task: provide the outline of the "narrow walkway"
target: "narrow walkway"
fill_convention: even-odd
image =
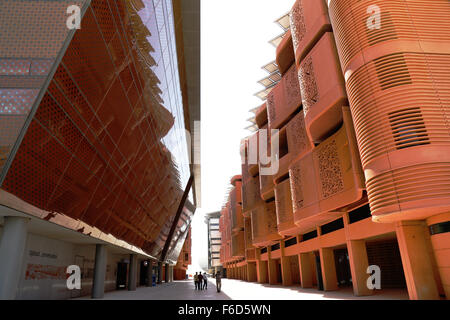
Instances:
[[[362,297],[355,297],[351,288],[347,288],[336,291],[326,292],[315,289],[304,289],[298,286],[286,287],[279,285],[273,285],[252,283],[236,280],[222,279],[222,293],[217,293],[215,285],[215,281],[210,279],[208,282],[208,290],[199,291],[194,289],[194,285],[192,280],[186,281],[178,281],[171,283],[164,283],[155,287],[140,287],[135,291],[115,291],[106,293],[104,299],[107,300],[408,300],[408,295],[406,290],[392,289],[377,291],[372,296]],[[78,298],[81,299],[91,299],[88,297]]]
[[[115,291],[105,293],[104,300],[231,300],[224,292],[218,293],[214,282],[208,281],[208,290],[195,290],[193,280],[188,281],[177,281],[170,283],[163,283],[154,287],[138,287],[136,291],[129,291],[125,290]],[[83,300],[90,299],[90,297],[81,297],[76,300]]]

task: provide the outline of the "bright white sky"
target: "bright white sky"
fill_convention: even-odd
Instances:
[[[192,226],[192,265],[188,271],[194,272],[207,267],[207,229],[204,220],[204,213],[219,211],[224,201],[231,177],[240,173],[241,169],[239,149],[241,139],[250,134],[244,128],[250,124],[245,120],[253,116],[247,110],[260,106],[263,102],[253,94],[264,88],[256,82],[265,77],[268,73],[260,68],[275,59],[275,48],[268,42],[283,31],[274,21],[289,11],[294,4],[295,0],[201,0],[201,96],[202,114],[201,135],[202,206],[195,214]]]

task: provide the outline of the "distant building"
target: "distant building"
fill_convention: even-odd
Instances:
[[[208,232],[208,268],[211,273],[221,270],[222,266],[220,258],[221,234],[219,230],[219,224],[220,212],[214,212],[212,213],[206,214],[205,219],[205,223],[207,224]]]

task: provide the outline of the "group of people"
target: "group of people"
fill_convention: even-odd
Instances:
[[[196,273],[194,276],[195,290],[200,290],[207,289],[207,276],[205,271],[203,274],[203,276],[201,272],[200,273],[196,272]]]
[[[201,272],[196,272],[193,278],[195,286],[195,290],[207,290],[207,284],[208,284],[206,271],[202,274]],[[216,280],[217,293],[221,291],[221,274],[219,270],[214,276]]]

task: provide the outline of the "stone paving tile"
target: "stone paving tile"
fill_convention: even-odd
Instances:
[[[208,290],[199,291],[194,289],[194,284],[192,280],[186,281],[178,281],[171,283],[164,283],[155,287],[140,287],[135,291],[116,291],[106,293],[104,299],[107,300],[408,300],[408,295],[406,290],[384,290],[376,292],[374,295],[365,297],[355,297],[351,288],[340,289],[339,291],[325,292],[314,289],[304,289],[298,286],[286,287],[279,285],[273,285],[252,283],[236,280],[222,279],[222,293],[217,293],[214,279],[208,280]],[[78,298],[81,299],[91,299],[88,297]]]

